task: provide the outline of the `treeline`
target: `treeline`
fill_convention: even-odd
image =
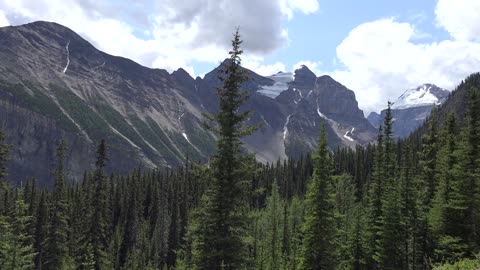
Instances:
[[[196,208],[211,179],[211,171],[208,166],[187,162],[183,167],[175,169],[166,168],[145,172],[138,170],[127,176],[105,174],[104,168],[108,159],[106,142],[102,141],[97,148],[96,170],[86,174],[79,182],[66,178],[65,163],[66,143],[62,140],[57,147],[56,169],[52,174],[54,181],[53,189],[49,190],[37,185],[35,179],[28,180],[25,185],[16,187],[2,183],[0,198],[0,269],[173,269],[177,260],[178,254],[188,239],[187,232],[191,210]],[[297,214],[303,213],[300,199],[305,191],[307,180],[312,174],[312,159],[308,156],[297,161],[285,161],[274,164],[260,164],[251,159],[252,173],[249,183],[248,209],[252,209],[251,217],[256,219],[271,199],[269,195],[274,179],[278,179],[276,184],[283,186],[275,192],[283,199],[292,198],[297,201]],[[263,229],[261,223],[257,220],[257,228]],[[296,225],[298,230],[301,222],[299,217]],[[6,149],[3,143],[1,149]]]
[[[247,98],[239,89],[245,77],[240,68],[240,37],[237,32],[234,37],[229,64],[224,67],[221,77],[224,86],[218,89],[220,112],[209,117],[205,126],[217,135],[217,152],[208,164],[196,164],[187,160],[183,167],[143,171],[137,170],[126,176],[105,173],[105,167],[108,162],[108,144],[104,139],[98,144],[95,170],[85,174],[82,180],[67,179],[65,167],[67,145],[63,140],[58,143],[53,187],[50,191],[38,186],[33,178],[24,185],[14,187],[2,182],[0,193],[0,269],[275,269],[390,269],[394,270],[427,269],[478,269],[480,248],[480,94],[473,86],[468,93],[468,105],[462,125],[452,113],[443,121],[438,121],[438,111],[434,108],[423,133],[416,132],[406,140],[395,140],[392,131],[393,120],[389,106],[376,143],[351,149],[347,148],[329,149],[324,126],[315,153],[298,160],[279,161],[274,164],[258,164],[253,155],[243,155],[241,138],[253,132],[256,127],[245,126],[244,121],[251,113],[238,110]],[[5,136],[0,133],[0,179],[5,179],[9,147],[5,143]]]

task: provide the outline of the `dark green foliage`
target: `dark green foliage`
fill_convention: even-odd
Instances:
[[[31,236],[28,232],[29,225],[32,221],[32,216],[28,215],[28,206],[24,201],[22,197],[22,190],[18,190],[15,196],[15,200],[12,211],[9,216],[0,215],[0,269],[32,269],[34,266],[34,260],[35,254],[31,240]]]
[[[22,187],[14,187],[4,183],[0,191],[0,269],[292,269],[406,269],[478,269],[480,210],[480,143],[477,139],[480,134],[480,96],[476,90],[480,84],[479,75],[475,75],[460,85],[469,89],[462,102],[468,107],[461,113],[445,115],[445,107],[434,110],[427,124],[407,139],[395,141],[391,132],[392,117],[388,112],[376,144],[358,146],[354,149],[338,148],[332,152],[328,149],[324,129],[315,157],[300,155],[298,160],[279,161],[273,164],[257,164],[252,156],[243,156],[239,138],[253,130],[241,124],[248,113],[238,114],[237,109],[247,97],[235,87],[243,75],[238,72],[238,36],[235,38],[231,65],[225,65],[225,88],[219,89],[221,112],[211,118],[212,130],[219,138],[216,154],[210,163],[202,165],[191,163],[189,153],[182,154],[186,161],[177,168],[161,168],[151,171],[134,170],[130,175],[105,174],[109,149],[104,139],[98,146],[94,172],[86,172],[83,179],[67,180],[65,142],[59,142],[54,172],[55,184],[51,190],[45,190],[29,178]],[[136,124],[149,139],[158,141],[158,146],[174,134],[158,129],[151,118]],[[0,178],[6,174],[6,150],[4,136],[0,136]],[[65,97],[68,105],[77,110],[82,106],[69,104],[76,98]],[[121,122],[114,111],[110,118]],[[210,138],[208,132],[198,138]]]
[[[6,136],[1,130],[0,133],[0,192],[2,192],[4,188],[6,188],[4,181],[5,181],[5,177],[7,176],[7,171],[6,164],[9,159],[8,154],[9,156],[9,145],[5,143],[6,137]],[[0,207],[0,211],[2,210]]]
[[[44,93],[42,87],[33,85],[29,83],[25,82],[22,84],[13,84],[0,80],[0,90],[7,92],[10,95],[14,97],[15,102],[35,112],[46,115],[46,116],[59,122],[66,130],[73,131],[78,131],[78,129],[74,123],[65,115],[54,101]],[[0,92],[0,98],[2,95]]]
[[[102,139],[97,149],[96,169],[94,173],[93,180],[94,195],[92,201],[92,206],[93,212],[90,227],[90,233],[91,237],[90,242],[93,252],[93,256],[95,263],[95,270],[106,269],[109,264],[106,252],[108,245],[107,235],[109,215],[107,187],[107,177],[105,174],[104,169],[108,160],[107,151],[107,145],[106,140]]]
[[[36,253],[34,261],[35,265],[35,269],[43,269],[43,265],[47,262],[46,255],[46,242],[48,230],[48,212],[45,192],[42,192],[39,203],[37,209],[35,224],[34,240],[33,240],[35,253]]]
[[[332,194],[332,178],[331,161],[327,143],[325,125],[323,124],[316,156],[314,157],[315,163],[313,176],[308,186],[305,203],[306,211],[305,221],[303,231],[303,251],[301,265],[301,269],[335,269],[336,265],[335,258],[335,234],[334,211],[334,202]]]
[[[478,250],[480,246],[480,228],[478,228],[480,220],[480,174],[479,170],[480,166],[480,143],[479,139],[480,133],[480,94],[477,88],[472,88],[470,91],[465,127],[462,135],[463,139],[461,147],[462,148],[461,165],[461,180],[459,184],[459,193],[464,196],[462,201],[457,201],[457,205],[463,209],[462,236],[470,250]]]
[[[68,252],[67,242],[68,230],[68,214],[67,193],[65,179],[65,163],[67,147],[65,141],[61,140],[58,145],[57,150],[57,161],[56,168],[54,172],[55,178],[55,182],[53,196],[53,205],[51,209],[49,229],[48,230],[48,236],[45,251],[41,250],[39,242],[36,246],[41,253],[39,259],[42,261],[43,269],[65,269],[66,267]],[[45,237],[43,232],[44,228],[43,221],[39,220],[38,237],[37,241],[41,241],[41,239]],[[43,220],[46,209],[41,209],[38,218]],[[45,253],[45,259],[43,259],[43,253]],[[44,204],[42,208],[46,207]]]
[[[108,127],[108,125],[96,112],[91,109],[87,103],[71,91],[62,88],[56,85],[50,85],[50,87],[54,93],[60,105],[67,112],[71,118],[83,128],[90,136],[94,135],[99,137],[103,136],[107,136],[111,132]]]
[[[240,66],[240,55],[242,54],[240,36],[237,30],[232,41],[232,49],[228,63],[224,65],[220,78],[223,83],[223,87],[217,89],[220,111],[215,115],[206,117],[218,126],[210,126],[206,124],[208,128],[217,134],[217,152],[212,159],[212,182],[209,186],[202,201],[201,206],[194,217],[193,240],[193,258],[196,269],[242,269],[245,263],[246,251],[245,239],[246,234],[245,191],[247,186],[244,178],[247,174],[244,164],[249,162],[248,157],[242,156],[242,145],[240,138],[253,132],[254,128],[246,126],[242,123],[252,113],[248,112],[241,113],[237,112],[247,98],[246,92],[241,92],[240,88],[246,78]]]

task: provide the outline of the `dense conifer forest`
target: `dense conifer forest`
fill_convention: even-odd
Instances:
[[[65,164],[68,142],[58,142],[55,168],[52,174],[55,186],[48,188],[37,185],[35,179],[30,179],[17,186],[7,184],[9,149],[2,132],[0,138],[0,269],[293,269],[390,269],[395,270],[424,269],[480,269],[480,263],[480,92],[474,87],[480,75],[472,75],[458,88],[467,89],[465,97],[466,110],[461,119],[440,109],[434,109],[427,123],[406,140],[394,140],[390,104],[375,144],[329,150],[324,127],[315,151],[296,160],[280,160],[273,164],[256,163],[254,155],[243,154],[241,138],[257,129],[243,124],[251,113],[238,110],[248,97],[240,89],[241,83],[247,79],[240,70],[241,42],[237,31],[233,38],[229,64],[222,72],[223,87],[217,89],[220,109],[216,115],[206,116],[206,126],[217,135],[217,151],[208,164],[198,164],[188,159],[179,168],[162,168],[149,171],[135,170],[128,175],[106,174],[105,167],[109,161],[108,141],[99,141],[96,155],[95,170],[85,173],[83,179],[68,179]]]

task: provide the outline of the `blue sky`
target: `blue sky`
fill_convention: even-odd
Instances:
[[[396,1],[374,0],[140,0],[133,1],[65,0],[0,0],[0,26],[17,25],[37,20],[55,21],[72,29],[105,52],[130,58],[148,67],[166,69],[171,72],[181,67],[185,69],[193,76],[202,75],[214,68],[227,55],[231,34],[236,26],[240,26],[244,41],[245,54],[243,65],[263,75],[269,75],[281,71],[291,71],[300,64],[305,64],[318,75],[328,74],[354,91],[360,106],[366,113],[382,109],[388,100],[394,100],[407,89],[423,83],[433,83],[451,90],[470,73],[480,71],[480,0],[408,0]]]
[[[394,18],[399,21],[407,21],[413,23],[423,31],[432,35],[433,39],[445,38],[449,36],[446,31],[435,26],[434,16],[435,0],[408,0],[396,1],[374,0],[353,1],[351,0],[336,0],[334,1],[322,1],[319,10],[314,14],[299,16],[293,20],[285,22],[285,27],[288,28],[290,42],[289,46],[281,49],[266,58],[266,63],[273,63],[276,61],[283,61],[288,67],[292,66],[300,60],[309,60],[313,62],[322,62],[321,70],[331,70],[335,68],[334,63],[336,56],[336,48],[353,28],[363,23],[377,20],[383,18]]]

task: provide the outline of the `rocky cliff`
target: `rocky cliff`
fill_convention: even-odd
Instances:
[[[219,86],[218,74],[222,64],[203,78],[193,78],[182,68],[170,74],[166,70],[146,68],[128,59],[107,54],[98,50],[87,41],[69,29],[58,24],[46,22],[36,22],[20,26],[0,28],[0,98],[1,128],[8,134],[8,141],[12,146],[9,181],[18,182],[34,176],[46,183],[51,182],[51,170],[54,159],[55,144],[63,137],[69,144],[68,169],[72,178],[77,178],[93,167],[95,146],[101,138],[106,138],[110,146],[110,171],[127,172],[137,167],[154,168],[160,166],[177,166],[187,158],[205,162],[215,150],[215,136],[202,127],[202,113],[215,113],[218,108],[215,87]],[[316,145],[321,123],[326,123],[330,146],[364,144],[374,140],[375,131],[358,108],[354,93],[328,76],[317,77],[304,65],[290,76],[281,73],[268,77],[263,77],[249,70],[245,70],[250,80],[242,86],[251,96],[243,109],[255,111],[248,123],[264,123],[259,130],[244,140],[247,149],[256,153],[259,161],[275,161],[279,158],[298,156]],[[274,94],[265,96],[265,89],[275,89]]]

